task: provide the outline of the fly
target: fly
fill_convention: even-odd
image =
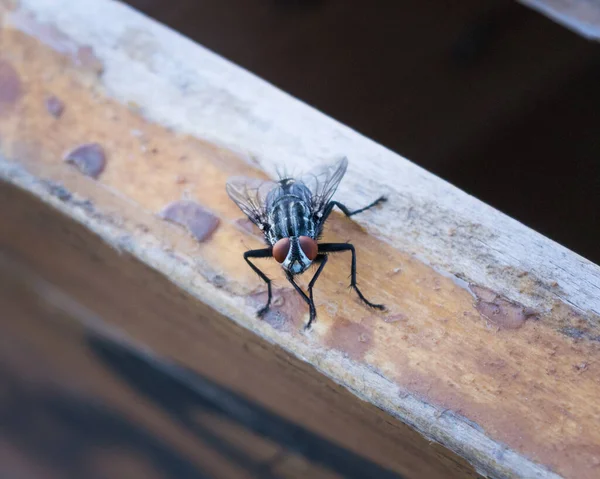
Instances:
[[[382,196],[363,208],[352,211],[342,204],[331,200],[348,167],[348,159],[344,159],[298,178],[284,177],[276,181],[255,180],[242,177],[234,177],[227,182],[226,189],[229,196],[255,225],[261,228],[268,248],[245,251],[244,258],[249,266],[267,284],[268,296],[266,305],[257,312],[258,316],[263,317],[269,310],[272,300],[271,281],[250,259],[274,257],[282,267],[288,280],[309,306],[310,317],[306,326],[307,330],[316,318],[316,310],[313,297],[313,288],[328,259],[328,253],[351,251],[351,287],[368,307],[384,310],[384,305],[369,302],[357,286],[356,253],[354,246],[349,243],[319,243],[325,222],[336,205],[348,218],[387,200]],[[312,264],[319,265],[308,286],[308,295],[294,281],[295,276],[304,273]]]

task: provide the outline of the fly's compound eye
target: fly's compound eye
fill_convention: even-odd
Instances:
[[[278,263],[283,263],[287,256],[290,249],[290,242],[289,238],[283,238],[278,241],[274,244],[272,251],[273,256]]]
[[[314,239],[307,236],[300,236],[299,239],[300,246],[302,250],[308,259],[312,261],[316,258],[318,251],[318,247],[317,243]]]

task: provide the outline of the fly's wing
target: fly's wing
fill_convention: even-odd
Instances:
[[[263,230],[267,224],[266,199],[267,195],[276,185],[273,181],[253,179],[244,177],[233,177],[228,180],[226,186],[226,190],[229,196],[252,222]]]
[[[312,213],[318,216],[323,213],[336,190],[347,169],[348,161],[345,157],[336,162],[322,167],[311,173],[304,175],[301,179],[304,184],[309,188],[312,194],[312,199],[311,203],[312,209]]]

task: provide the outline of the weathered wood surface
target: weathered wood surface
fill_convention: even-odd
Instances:
[[[600,40],[600,6],[597,1],[593,0],[520,0],[520,2],[546,15],[555,21],[585,37],[591,40]]]
[[[492,477],[597,477],[600,460],[599,352],[600,268],[452,187],[378,145],[313,110],[227,62],[115,2],[23,0],[19,9],[3,15],[0,129],[3,179],[31,192],[84,225],[119,250],[127,252],[169,277],[177,286],[239,324],[301,358],[355,394],[453,450]],[[261,175],[282,164],[303,170],[341,153],[350,156],[350,171],[337,197],[357,207],[384,192],[390,196],[389,203],[356,219],[363,227],[338,216],[331,220],[325,239],[350,240],[357,246],[359,277],[364,292],[390,308],[384,315],[365,310],[347,290],[348,258],[332,258],[315,294],[320,318],[311,333],[301,332],[307,309],[287,287],[275,264],[264,265],[270,275],[279,280],[277,312],[258,322],[253,313],[264,299],[264,287],[241,260],[242,251],[261,243],[254,233],[247,230],[223,189],[227,177],[236,174]],[[165,310],[152,331],[132,307],[127,316],[99,315],[153,349],[196,370],[204,366],[192,344],[201,344],[203,320],[192,314],[176,322]],[[200,244],[178,226],[163,221],[158,214],[168,203],[187,197],[210,209],[221,221],[211,237]],[[44,250],[44,231],[31,231],[30,243],[11,241],[9,245],[53,281],[52,273],[68,267]],[[99,143],[106,155],[106,166],[94,180],[63,160],[65,153],[87,143]],[[16,215],[3,226],[4,238],[17,238],[34,218]],[[381,451],[374,461],[401,472],[402,457],[392,464],[394,453]],[[71,287],[91,281],[82,271],[69,271]],[[310,429],[323,431],[323,422],[303,416],[298,420]],[[114,285],[107,281],[90,285],[107,293]],[[334,441],[353,441],[336,432]],[[285,417],[293,417],[295,408],[285,408]],[[84,249],[87,242],[78,242],[70,248]],[[247,394],[265,389],[257,383]],[[269,407],[284,408],[278,398]],[[57,115],[56,101],[65,108]]]

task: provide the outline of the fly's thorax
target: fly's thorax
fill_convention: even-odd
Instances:
[[[283,238],[277,241],[273,247],[273,257],[281,264],[284,269],[294,275],[302,273],[309,268],[313,261],[317,257],[318,251],[318,246],[316,240],[307,236],[302,236],[298,237],[295,236],[287,238]]]
[[[301,181],[291,178],[280,180],[277,184],[268,194],[265,201],[266,211],[271,210],[281,201],[286,198],[294,198],[307,204],[311,204],[312,198],[312,194],[309,188]]]
[[[297,196],[291,195],[285,195],[278,198],[271,206],[267,213],[270,228],[266,238],[273,246],[279,239],[304,236],[316,238],[316,227],[309,204]]]

